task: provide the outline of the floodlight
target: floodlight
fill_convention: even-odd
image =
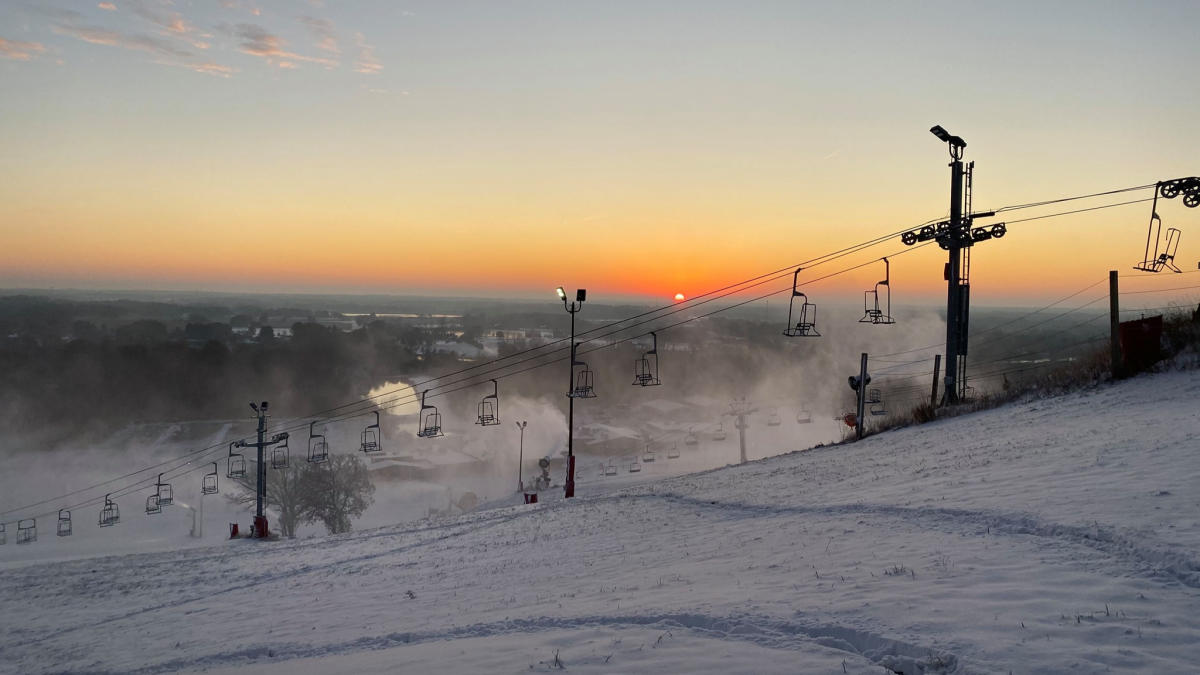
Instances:
[[[578,289],[576,296],[576,301],[583,303],[586,299],[586,289]]]
[[[935,125],[929,131],[936,136],[940,140],[944,142],[950,142],[951,135],[943,128],[939,125]]]
[[[564,288],[560,286],[556,290],[557,294],[560,298],[561,299],[565,300],[566,298],[566,294]]]

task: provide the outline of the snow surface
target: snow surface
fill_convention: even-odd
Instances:
[[[1195,372],[1153,376],[873,436],[859,443],[819,448],[697,474],[627,484],[587,481],[578,499],[496,508],[451,519],[387,527],[339,536],[276,542],[234,541],[211,547],[53,562],[8,562],[0,575],[0,672],[88,672],[390,673],[395,672],[566,672],[811,673],[918,673],[1197,672],[1200,653],[1200,416]]]

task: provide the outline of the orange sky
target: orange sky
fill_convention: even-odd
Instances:
[[[531,295],[560,285],[589,287],[592,297],[693,295],[946,214],[948,186],[945,148],[926,131],[935,122],[968,139],[967,159],[977,161],[976,209],[1129,186],[1198,173],[1197,92],[1160,64],[1191,62],[1199,55],[1182,16],[1165,24],[1129,7],[1083,21],[1068,7],[955,8],[992,27],[971,52],[952,62],[928,44],[944,38],[945,18],[915,19],[909,11],[763,5],[682,13],[665,4],[512,9],[511,15],[420,3],[411,12],[373,1],[318,10],[322,33],[284,4],[262,3],[260,12],[116,2],[116,10],[2,8],[0,139],[7,151],[0,161],[0,286]],[[1013,226],[1008,238],[979,246],[975,259],[976,298],[1000,301],[1051,297],[1141,259],[1148,204]],[[893,285],[909,297],[931,299],[942,293],[941,251],[924,250],[895,258]],[[1175,201],[1159,207],[1165,223],[1185,230],[1180,265],[1195,268],[1194,230],[1200,215]],[[877,266],[825,282],[826,292],[852,295],[874,283]],[[813,271],[814,275],[905,248],[895,241]],[[1196,18],[1197,8],[1183,3],[1174,11]],[[624,14],[637,7],[642,20],[631,26]]]

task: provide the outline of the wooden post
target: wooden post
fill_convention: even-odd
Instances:
[[[1110,319],[1111,372],[1111,378],[1116,379],[1123,376],[1123,367],[1119,336],[1119,328],[1120,322],[1119,303],[1118,275],[1116,270],[1109,271]]]
[[[867,368],[868,362],[868,353],[862,353],[861,356],[859,382],[857,393],[856,438],[861,440],[864,433],[864,426],[865,402],[868,380]]]
[[[941,355],[939,354],[935,356],[935,361],[933,374],[931,398],[930,401],[931,408],[937,408],[938,384],[939,374],[941,359]]]

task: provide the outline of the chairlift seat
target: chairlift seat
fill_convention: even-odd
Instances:
[[[109,527],[117,524],[120,520],[120,514],[118,505],[114,502],[106,494],[105,502],[100,514],[98,523],[100,527]]]
[[[217,476],[215,472],[203,476],[202,485],[202,494],[207,495],[216,494],[218,490]]]
[[[6,525],[4,523],[0,523],[0,545],[6,545],[7,541]]]
[[[25,519],[18,522],[17,535],[16,544],[28,544],[37,541],[37,530],[36,519]]]
[[[641,471],[641,465],[636,462],[632,462],[629,467],[629,473],[636,473]]]
[[[161,513],[161,506],[157,495],[150,495],[146,497],[145,512],[149,515]]]
[[[604,476],[614,476],[618,474],[618,469],[616,465],[612,464],[606,466],[604,470]]]

